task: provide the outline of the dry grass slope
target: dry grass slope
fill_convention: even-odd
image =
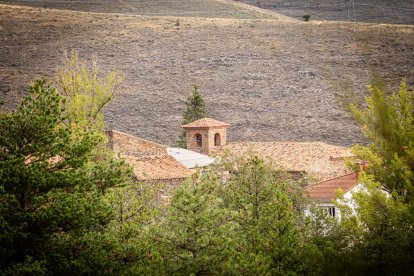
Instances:
[[[259,12],[252,6],[244,6],[229,0],[117,0],[27,0],[0,0],[0,3],[43,8],[48,8],[64,10],[71,10],[91,12],[106,13],[135,14],[157,16],[178,16],[191,17],[195,16],[199,17],[216,18],[272,18],[277,17],[277,13],[265,11]]]
[[[165,144],[172,144],[180,129],[180,118],[183,108],[183,102],[191,91],[193,84],[199,84],[206,100],[210,116],[230,123],[229,140],[273,141],[278,140],[307,141],[321,141],[342,145],[349,145],[362,140],[359,130],[343,107],[341,99],[346,101],[352,96],[361,99],[372,75],[379,72],[391,85],[397,85],[402,78],[406,78],[409,84],[414,84],[414,67],[412,62],[414,55],[414,27],[407,26],[321,22],[303,22],[274,17],[241,19],[236,16],[232,18],[215,18],[217,14],[201,17],[199,13],[179,17],[180,25],[176,26],[177,16],[169,16],[110,13],[96,13],[0,5],[0,98],[5,99],[8,108],[15,106],[21,95],[17,92],[25,89],[30,79],[41,76],[52,77],[61,61],[64,49],[77,48],[83,57],[97,56],[103,72],[113,67],[125,72],[126,80],[122,92],[106,111],[107,125],[122,131]],[[230,5],[226,5],[233,15],[239,12]]]

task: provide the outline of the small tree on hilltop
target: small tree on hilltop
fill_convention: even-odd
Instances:
[[[202,94],[201,94],[197,85],[195,85],[192,94],[188,97],[186,103],[185,101],[186,108],[183,114],[182,125],[187,124],[202,118],[206,116],[205,103]],[[184,129],[178,138],[177,143],[176,141],[176,146],[186,148],[186,133]]]

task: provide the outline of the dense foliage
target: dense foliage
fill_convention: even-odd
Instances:
[[[343,224],[352,225],[351,229],[354,234],[353,238],[355,245],[352,252],[359,271],[370,272],[386,275],[412,275],[414,271],[414,185],[414,91],[407,88],[406,82],[402,82],[399,91],[391,93],[386,93],[379,87],[374,86],[369,88],[371,94],[366,100],[367,107],[361,110],[353,106],[354,115],[362,125],[363,132],[370,142],[368,146],[355,145],[354,150],[358,157],[366,163],[366,172],[362,173],[361,181],[365,184],[366,189],[354,195],[356,206],[355,210],[348,210],[344,208],[344,215]]]
[[[363,126],[363,131],[365,135],[371,142],[368,147],[356,146],[355,148],[356,152],[361,159],[367,161],[368,165],[367,169],[368,173],[373,175],[375,180],[381,183],[382,187],[387,191],[391,193],[395,193],[402,197],[406,202],[413,201],[414,193],[414,91],[407,89],[406,82],[402,82],[399,91],[387,96],[381,88],[377,87],[370,87],[371,96],[366,98],[367,108],[363,110],[353,109],[357,119]]]

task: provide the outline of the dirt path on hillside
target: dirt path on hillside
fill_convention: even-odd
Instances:
[[[245,9],[250,10],[268,15],[270,15],[276,19],[283,20],[287,20],[296,21],[297,19],[283,15],[274,11],[269,10],[260,8],[252,5],[246,4],[240,2],[236,2],[232,0],[215,0],[215,1],[241,8]]]

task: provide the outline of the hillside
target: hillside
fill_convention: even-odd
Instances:
[[[257,12],[254,7],[244,6],[230,0],[117,0],[26,0],[0,0],[0,3],[43,8],[48,8],[64,10],[71,10],[100,13],[109,13],[132,14],[159,16],[176,16],[218,18],[240,18],[238,19],[270,18],[277,17],[277,13],[267,12]]]
[[[289,20],[285,17],[228,4],[224,1],[204,0],[193,3],[213,2],[228,10],[226,18],[217,18],[217,8],[202,15],[190,4],[186,16],[170,15],[140,15],[138,10],[129,14],[84,12],[0,5],[0,97],[6,101],[7,108],[13,108],[22,96],[16,92],[26,89],[29,80],[41,76],[51,77],[62,62],[63,50],[73,48],[78,49],[82,57],[87,58],[96,55],[103,72],[115,67],[125,73],[126,81],[122,91],[106,111],[107,126],[161,143],[172,144],[180,130],[180,117],[184,107],[183,102],[191,91],[193,84],[199,84],[205,97],[210,116],[230,123],[229,140],[273,141],[278,140],[307,141],[316,140],[342,145],[349,145],[362,141],[359,130],[343,107],[345,102],[354,97],[361,99],[372,76],[381,74],[388,83],[395,86],[405,77],[410,85],[414,85],[414,27],[407,26],[364,24]],[[36,1],[50,3],[63,1]],[[254,16],[245,18],[251,12]]]
[[[295,18],[302,19],[303,15],[307,14],[311,16],[311,19],[321,20],[344,21],[358,22],[381,23],[406,24],[414,24],[414,1],[400,0],[366,0],[362,1],[348,0],[309,0],[305,1],[301,0],[239,0],[241,2],[271,10]]]

